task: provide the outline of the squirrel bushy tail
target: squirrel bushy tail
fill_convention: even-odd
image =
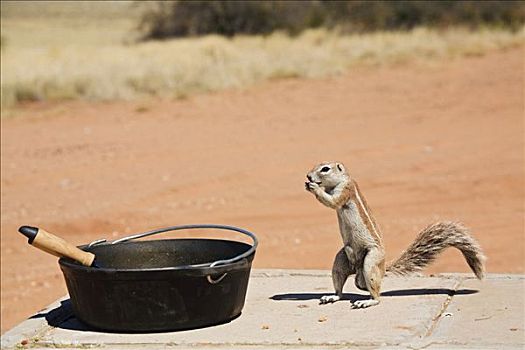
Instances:
[[[486,259],[478,243],[470,235],[467,228],[460,223],[450,222],[440,222],[431,225],[421,231],[415,240],[401,255],[398,259],[394,261],[387,267],[387,271],[399,275],[406,275],[420,270],[429,264],[445,249],[449,247],[454,247],[461,251],[468,264],[478,279],[484,278],[484,262]]]

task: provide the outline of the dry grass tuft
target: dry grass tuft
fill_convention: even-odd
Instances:
[[[130,99],[146,95],[182,98],[194,93],[247,86],[266,79],[324,77],[343,73],[355,65],[380,65],[419,60],[450,58],[466,55],[481,55],[489,51],[524,45],[525,28],[515,33],[503,30],[485,30],[472,32],[464,29],[433,30],[421,28],[406,32],[386,32],[356,35],[343,35],[323,29],[307,31],[294,39],[279,32],[268,36],[238,36],[231,39],[213,35],[199,38],[129,44],[125,44],[121,36],[128,31],[130,22],[111,21],[113,30],[109,31],[93,22],[78,29],[74,37],[64,27],[60,30],[46,24],[45,20],[25,22],[24,18],[7,18],[2,24],[2,67],[2,106],[9,106],[21,101],[82,98],[92,100]],[[26,29],[36,25],[39,41],[27,35]]]

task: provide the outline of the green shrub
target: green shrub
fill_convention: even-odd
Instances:
[[[220,0],[218,1],[192,1],[152,2],[140,3],[145,7],[140,25],[144,39],[161,39],[171,37],[196,36],[214,33],[227,36],[238,34],[267,34],[277,30],[282,30],[294,35],[308,28],[321,27],[338,27],[347,32],[411,29],[417,26],[444,27],[452,25],[459,25],[474,28],[482,26],[495,26],[518,30],[525,22],[525,2],[509,1],[329,1],[310,0],[288,1],[242,1]]]
[[[304,29],[318,26],[324,23],[324,17],[321,13],[322,7],[320,3],[312,1],[182,1],[146,3],[146,8],[140,26],[147,39],[161,39],[169,37],[194,36],[214,33],[229,36],[237,34],[267,34],[279,29],[287,30],[292,33],[296,33]]]

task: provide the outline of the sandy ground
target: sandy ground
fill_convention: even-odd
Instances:
[[[426,224],[445,218],[465,221],[486,251],[489,272],[524,273],[524,84],[523,49],[424,65],[356,69],[341,77],[319,80],[286,80],[269,82],[244,91],[229,91],[178,100],[102,103],[70,102],[57,104],[37,103],[23,107],[16,118],[2,119],[1,160],[1,300],[2,332],[67,292],[56,259],[29,246],[16,228],[26,223],[63,235],[76,244],[182,223],[223,223],[248,228],[261,238],[254,266],[261,268],[328,268],[341,244],[334,212],[321,206],[303,189],[305,172],[321,160],[342,160],[359,183],[384,232],[389,260],[399,254]],[[469,271],[460,254],[449,250],[427,272]]]

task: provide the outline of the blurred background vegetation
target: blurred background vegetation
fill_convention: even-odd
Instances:
[[[522,1],[346,1],[320,0],[284,1],[269,0],[265,1],[244,1],[226,0],[224,1],[183,1],[143,3],[145,9],[140,26],[145,39],[155,39],[212,34],[231,36],[238,34],[268,34],[277,30],[283,30],[291,34],[296,34],[306,29],[322,27],[337,28],[346,33],[353,32],[396,30],[408,30],[418,26],[436,27],[465,26],[472,29],[489,26],[506,28],[516,30],[523,25],[525,17],[525,7]]]
[[[184,98],[191,94],[247,86],[267,79],[324,77],[344,73],[356,65],[379,65],[452,58],[467,55],[482,55],[489,51],[523,46],[525,37],[525,2],[503,1],[232,1],[148,1],[1,1],[1,95],[2,109],[27,101],[80,99],[95,100],[131,99],[153,96]]]

